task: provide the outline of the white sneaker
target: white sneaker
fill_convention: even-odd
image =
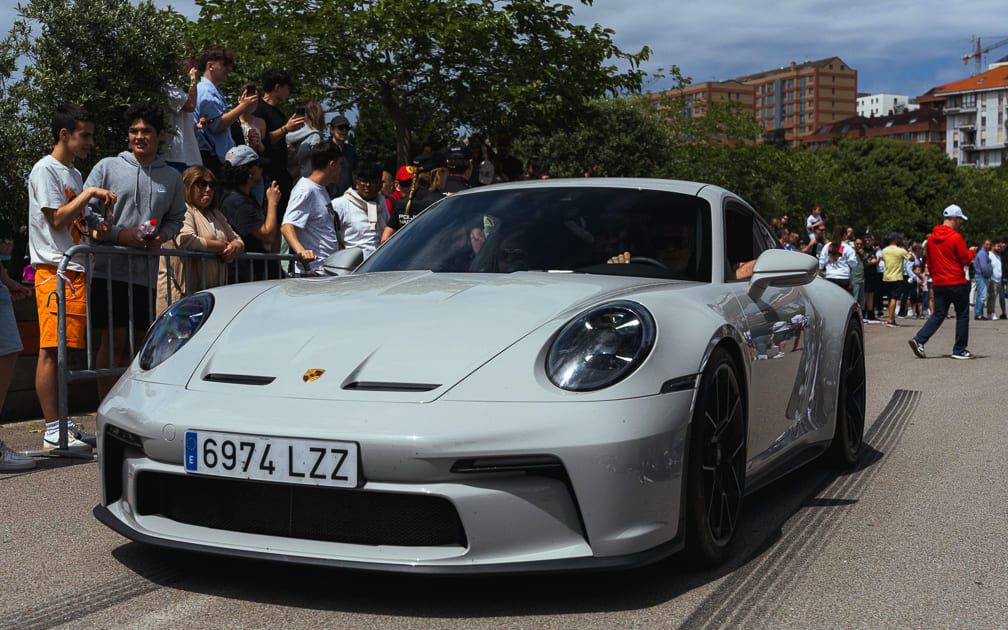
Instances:
[[[18,453],[13,450],[0,441],[0,472],[10,472],[30,470],[36,467],[35,461],[30,457]]]
[[[990,318],[993,321],[997,321],[999,318],[999,316],[997,315],[991,315]]]
[[[79,427],[72,419],[68,419],[68,449],[75,450],[90,450],[94,447],[96,439],[94,435],[83,431]],[[43,437],[43,449],[50,450],[59,448],[59,425],[58,421],[46,424],[46,431]]]

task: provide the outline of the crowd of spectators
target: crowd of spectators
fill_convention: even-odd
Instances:
[[[1005,319],[1005,296],[1008,285],[1004,256],[1008,246],[1008,238],[985,241],[968,249],[958,229],[966,218],[958,206],[950,205],[943,212],[942,223],[922,240],[909,239],[896,231],[883,236],[866,233],[858,236],[851,226],[834,225],[830,238],[826,238],[827,218],[819,207],[812,208],[804,223],[804,237],[791,227],[787,214],[773,219],[770,223],[782,248],[809,254],[818,258],[821,276],[852,294],[868,324],[882,324],[896,329],[901,326],[900,319],[928,320],[909,343],[917,357],[924,358],[924,345],[946,318],[956,318],[956,340],[951,357],[956,358],[973,358],[967,347],[970,305],[974,321]]]
[[[932,274],[927,264],[926,250],[927,238],[916,240],[895,231],[883,236],[867,233],[856,235],[853,226],[834,225],[830,237],[826,237],[827,221],[820,207],[814,207],[805,220],[805,237],[790,227],[788,214],[774,218],[769,222],[783,249],[810,254],[818,259],[822,276],[849,291],[861,307],[866,323],[898,327],[898,318],[927,319],[934,310]],[[969,249],[977,254],[972,263],[963,265],[962,275],[970,286],[970,302],[975,320],[996,320],[1005,318],[1005,295],[1008,288],[1008,276],[1003,271],[1003,257],[1008,249],[1008,237],[985,241]]]

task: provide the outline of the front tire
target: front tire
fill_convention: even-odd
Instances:
[[[691,427],[687,475],[687,544],[694,559],[704,567],[722,563],[728,556],[740,520],[745,483],[747,428],[746,407],[733,358],[724,348],[718,348],[712,355],[702,377]]]
[[[865,420],[865,362],[862,332],[852,321],[845,334],[842,359],[838,381],[837,409],[834,435],[830,447],[829,456],[833,463],[844,468],[853,467],[857,462],[862,451]]]

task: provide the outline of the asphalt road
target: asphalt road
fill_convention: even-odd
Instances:
[[[129,542],[98,523],[90,513],[98,498],[96,463],[47,460],[31,473],[0,475],[0,628],[69,627],[219,628],[334,627],[346,628],[597,627],[852,628],[1007,627],[1008,613],[1008,470],[1004,375],[1008,364],[1008,322],[971,322],[972,361],[951,360],[952,321],[928,344],[929,360],[915,359],[906,343],[919,322],[904,319],[900,329],[867,326],[869,448],[856,471],[842,474],[814,462],[750,498],[734,561],[714,571],[697,571],[676,557],[636,571],[543,577],[467,578],[397,577],[239,561],[161,551]],[[0,426],[0,437],[17,448],[37,448],[39,422]]]

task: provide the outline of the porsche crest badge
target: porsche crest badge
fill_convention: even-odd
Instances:
[[[325,373],[325,369],[309,369],[304,373],[303,377],[303,381],[306,383],[312,382],[317,380]]]

